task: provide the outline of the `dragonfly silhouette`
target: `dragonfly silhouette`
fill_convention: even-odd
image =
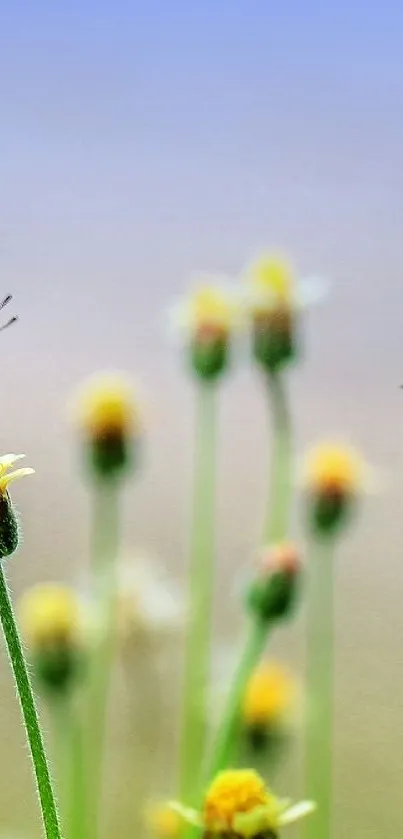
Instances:
[[[1,325],[0,326],[0,332],[14,323],[18,320],[18,316],[13,316],[5,323]],[[12,300],[12,296],[13,295],[9,294],[0,302],[0,311]]]

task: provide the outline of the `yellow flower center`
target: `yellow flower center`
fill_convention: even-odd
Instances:
[[[273,798],[267,789],[263,780],[254,770],[245,769],[243,770],[227,770],[220,773],[212,783],[205,797],[203,813],[203,824],[207,832],[231,831],[235,817],[240,814],[249,814],[257,808],[269,805]]]
[[[212,286],[204,286],[195,292],[192,297],[190,303],[190,314],[191,324],[194,331],[212,330],[225,335],[229,332],[234,323],[235,315],[235,310],[234,306],[226,294],[219,289]]]
[[[318,492],[327,492],[332,491],[353,494],[359,490],[363,482],[363,465],[357,454],[347,447],[328,444],[324,444],[316,448],[307,460],[306,469],[306,484],[308,488]]]
[[[252,289],[257,295],[256,301],[254,309],[257,313],[261,313],[276,306],[280,306],[289,308],[293,302],[295,290],[294,277],[292,267],[283,257],[274,255],[265,255],[252,264],[249,273],[249,277]]]
[[[86,385],[83,389],[78,407],[78,417],[79,423],[90,436],[97,437],[116,433],[121,435],[139,432],[140,423],[137,408],[134,403],[132,391],[128,383],[124,378],[117,375],[103,375]]]
[[[35,651],[39,651],[45,646],[58,643],[73,644],[78,640],[82,630],[82,614],[75,592],[64,586],[55,584],[42,584],[34,587],[24,594],[20,601],[19,611],[23,636],[28,646]]]
[[[243,719],[246,726],[261,725],[266,725],[272,722],[276,722],[289,708],[294,694],[294,686],[290,675],[280,665],[265,663],[257,669],[251,678],[245,693],[243,709]]]

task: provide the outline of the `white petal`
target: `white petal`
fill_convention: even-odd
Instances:
[[[297,303],[303,308],[309,307],[323,300],[328,295],[331,284],[327,279],[315,276],[300,280],[296,288]]]
[[[0,459],[0,473],[6,470],[16,462],[21,459],[25,458],[25,454],[18,454],[18,455],[10,453],[10,454],[3,455]]]
[[[279,818],[280,825],[283,826],[294,822],[310,814],[316,810],[316,804],[311,801],[302,801],[290,807],[281,814]]]
[[[188,823],[198,827],[202,826],[201,820],[197,811],[193,809],[184,807],[179,802],[171,801],[168,806],[175,812],[183,818]]]

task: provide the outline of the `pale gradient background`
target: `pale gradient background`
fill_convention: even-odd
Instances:
[[[3,336],[1,451],[26,451],[38,474],[13,493],[24,517],[25,543],[9,566],[14,593],[35,580],[52,577],[72,579],[85,560],[88,540],[88,495],[77,479],[74,440],[66,418],[66,401],[79,380],[104,366],[122,367],[137,379],[150,417],[145,477],[127,496],[127,544],[149,546],[173,570],[183,569],[192,408],[191,391],[166,332],[165,311],[195,268],[235,272],[258,245],[288,248],[302,272],[320,272],[333,280],[332,296],[310,316],[306,365],[292,376],[293,400],[298,423],[298,449],[328,431],[347,434],[380,470],[383,495],[367,503],[363,516],[339,558],[336,780],[338,836],[396,835],[403,829],[403,567],[403,392],[398,390],[403,378],[403,6],[341,0],[332,10],[314,2],[163,2],[48,2],[0,0],[0,258],[3,293],[13,292],[21,323]],[[221,592],[252,550],[261,513],[265,472],[265,405],[256,376],[245,368],[234,372],[223,392],[219,536]],[[10,809],[17,806],[16,827],[28,830],[34,803],[9,672],[1,669],[0,737],[4,779],[0,787],[0,830],[10,824]],[[229,640],[238,622],[238,609],[227,600],[218,606],[220,638]],[[301,626],[280,638],[280,646],[297,663],[301,646]],[[129,760],[114,786],[120,778],[126,802],[132,797],[135,780]],[[123,818],[120,804],[116,803],[115,836]],[[161,753],[167,767],[173,763],[162,740]]]

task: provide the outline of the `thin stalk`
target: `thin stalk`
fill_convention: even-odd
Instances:
[[[51,718],[53,749],[53,763],[55,767],[55,783],[59,808],[60,820],[62,824],[65,836],[69,837],[68,824],[69,778],[68,780],[69,762],[70,738],[71,734],[70,711],[70,697],[68,693],[66,695],[54,697],[49,701],[49,706]]]
[[[307,658],[306,683],[308,714],[305,747],[305,796],[317,803],[317,810],[305,827],[305,835],[312,839],[320,839],[331,836],[333,723],[334,623],[334,543],[331,538],[318,543],[313,555],[308,585],[307,624]]]
[[[180,799],[189,803],[197,785],[205,748],[208,714],[208,698],[207,693],[211,647],[211,619],[214,573],[214,529],[216,462],[216,386],[212,383],[201,382],[197,396],[196,421],[195,482],[193,501],[193,519],[191,532],[189,586],[189,626],[186,640],[180,764]]]
[[[269,389],[271,400],[272,442],[270,457],[270,473],[267,510],[263,530],[263,545],[268,545],[286,539],[288,534],[289,516],[292,491],[292,431],[290,415],[282,378],[279,374],[273,374],[269,380]]]
[[[70,747],[69,786],[68,813],[67,811],[68,822],[67,839],[85,839],[86,835],[86,808],[84,760],[84,740],[82,720],[78,713],[78,709],[71,707],[70,736]]]
[[[88,811],[88,834],[95,837],[98,835],[102,785],[106,723],[109,694],[110,677],[112,668],[115,639],[115,617],[117,584],[116,575],[117,571],[116,562],[119,545],[119,484],[111,481],[103,481],[98,484],[95,491],[93,519],[93,543],[92,558],[96,605],[101,626],[101,635],[90,666],[89,689],[87,765],[86,770],[89,802]]]
[[[270,627],[269,623],[255,619],[251,625],[249,635],[234,678],[227,702],[223,717],[213,744],[212,756],[208,773],[207,782],[220,771],[230,765],[237,748],[240,719],[240,713],[246,685],[264,650]]]
[[[62,839],[54,793],[35,702],[10,597],[2,563],[0,563],[0,617],[13,672],[32,759],[44,828],[46,839]]]

